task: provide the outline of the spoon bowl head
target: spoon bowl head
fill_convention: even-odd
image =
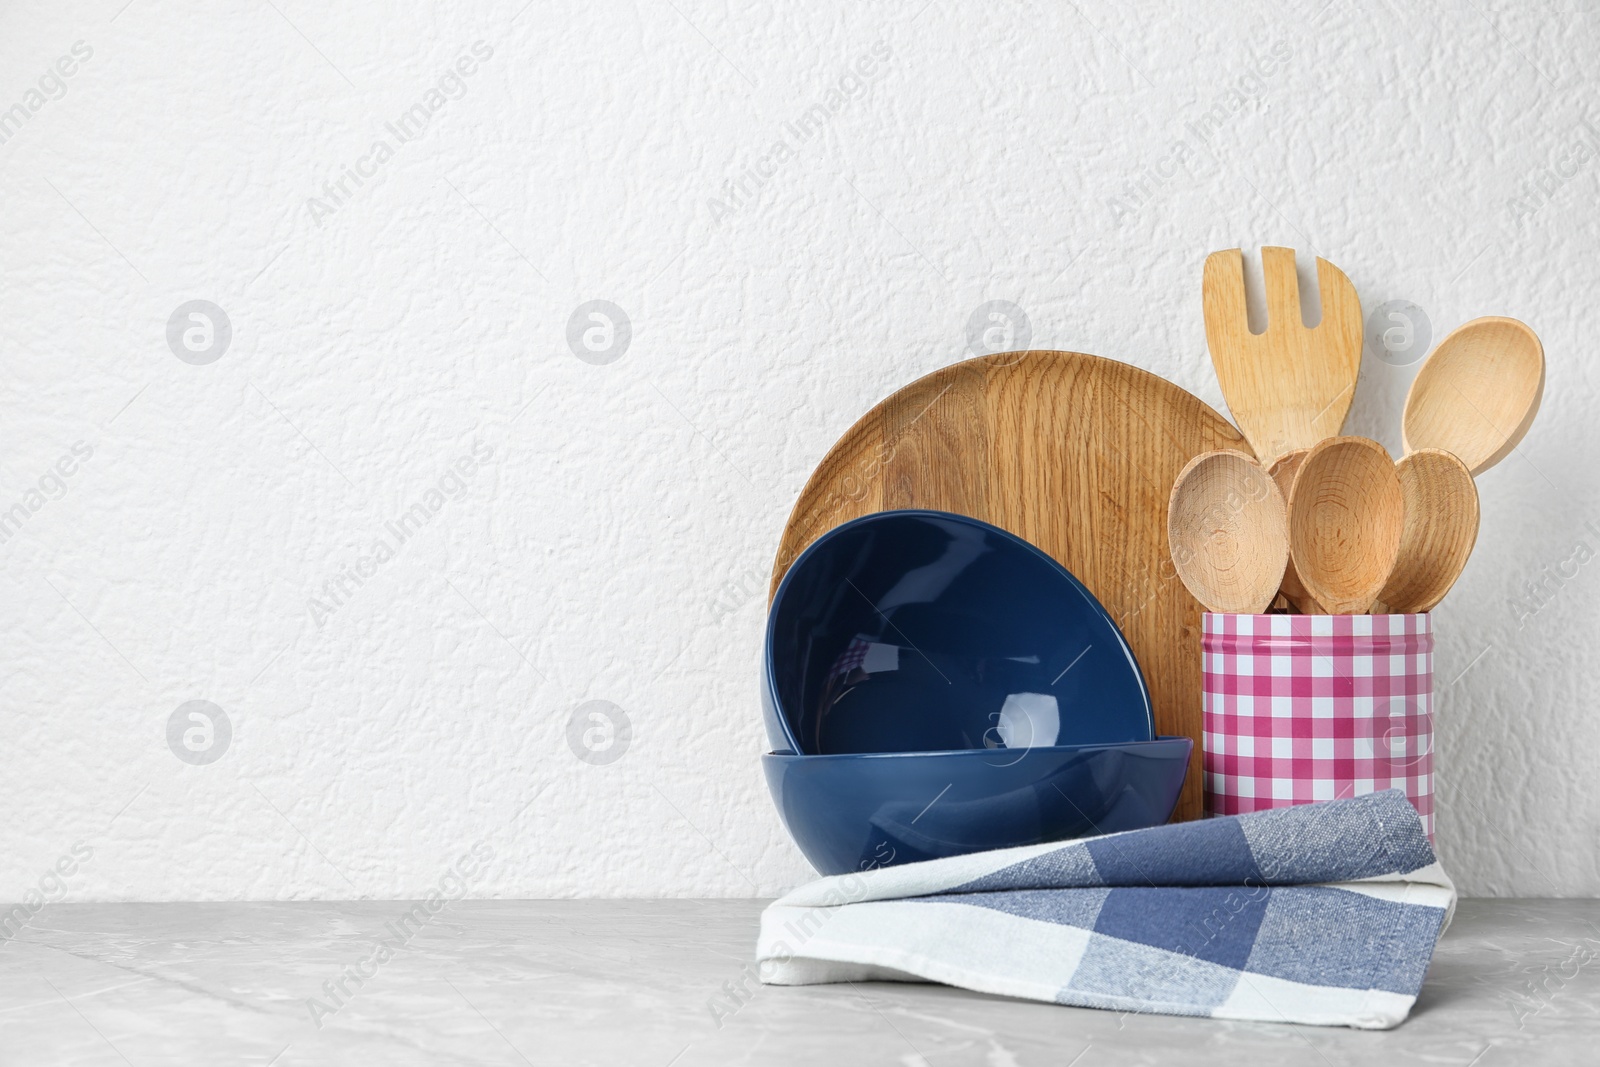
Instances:
[[[1229,449],[1197,455],[1180,473],[1169,501],[1169,549],[1179,576],[1194,597],[1213,612],[1251,614],[1264,612],[1278,592],[1288,558],[1287,518],[1284,497],[1270,475],[1251,457]]]
[[[1436,448],[1456,454],[1474,477],[1498,463],[1520,443],[1538,411],[1544,387],[1545,363],[1541,341],[1527,325],[1513,318],[1485,317],[1463,324],[1437,345],[1412,383],[1406,399],[1402,428],[1407,453]]]
[[[1295,477],[1288,505],[1290,553],[1298,576],[1317,612],[1329,614],[1358,614],[1368,611],[1386,584],[1398,553],[1404,521],[1404,499],[1392,459],[1379,443],[1360,437],[1327,438],[1309,451]]]
[[[1414,613],[1432,610],[1444,597],[1464,569],[1475,543],[1479,525],[1479,500],[1473,477],[1462,459],[1441,449],[1426,449],[1406,455],[1395,465],[1404,500],[1405,515],[1400,548],[1394,569],[1380,597],[1391,613]]]

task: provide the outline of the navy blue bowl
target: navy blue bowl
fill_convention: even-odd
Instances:
[[[922,752],[1147,741],[1155,736],[1149,695],[1136,660],[1113,619],[1086,588],[1059,563],[1031,544],[997,527],[963,516],[926,509],[870,514],[828,531],[797,558],[779,586],[770,610],[764,650],[763,712],[774,752],[820,754]]]
[[[1172,812],[1186,774],[1193,742],[1187,737],[1162,737],[1155,740],[1114,745],[1037,747],[1021,751],[980,750],[922,753],[815,756],[775,753],[761,757],[766,780],[788,830],[808,860],[821,874],[830,875],[975,852],[1142,828],[1164,823]]]

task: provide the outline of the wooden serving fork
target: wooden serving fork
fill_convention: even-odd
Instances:
[[[1252,334],[1248,323],[1241,249],[1218,251],[1207,257],[1203,275],[1203,308],[1208,347],[1228,407],[1264,467],[1289,451],[1309,447],[1340,433],[1352,402],[1361,360],[1363,327],[1359,298],[1344,272],[1319,256],[1317,261],[1322,317],[1315,329],[1303,325],[1293,249],[1263,246],[1262,253],[1268,320],[1264,333]]]

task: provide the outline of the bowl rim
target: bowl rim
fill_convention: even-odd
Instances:
[[[996,753],[1011,752],[1026,754],[1031,752],[1050,753],[1071,753],[1115,749],[1121,750],[1146,746],[1170,746],[1178,742],[1186,743],[1192,748],[1195,740],[1185,735],[1161,735],[1147,740],[1097,743],[1080,745],[1035,746],[1025,749],[962,749],[896,752],[813,754],[791,752],[766,752],[761,754],[761,760],[788,761],[792,760],[825,761],[867,759],[930,758],[991,756]]]
[[[777,688],[772,650],[775,639],[777,608],[803,563],[826,543],[848,530],[890,518],[934,518],[959,522],[993,533],[1027,550],[1060,575],[1108,625],[1133,671],[1143,706],[1144,719],[1151,736],[1143,741],[1112,743],[1108,745],[1148,743],[1156,739],[1153,705],[1144,672],[1120,627],[1096,596],[1062,564],[1033,543],[1009,531],[982,520],[958,513],[925,508],[879,510],[860,516],[826,530],[802,550],[790,564],[769,603],[762,647],[762,668],[763,682],[781,731],[796,755],[821,756],[870,755],[905,755],[995,751],[988,749],[964,749],[906,753],[843,753],[821,754],[804,752],[793,731]],[[1048,748],[1107,747],[1108,746],[1039,746]]]

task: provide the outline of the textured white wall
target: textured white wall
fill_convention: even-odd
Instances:
[[[990,299],[1024,308],[1034,345],[1098,352],[1163,373],[1221,408],[1199,317],[1200,264],[1211,249],[1279,242],[1324,255],[1348,271],[1369,311],[1395,298],[1419,304],[1436,336],[1477,314],[1514,314],[1542,333],[1551,365],[1543,415],[1520,452],[1481,479],[1484,526],[1470,571],[1439,614],[1440,850],[1467,893],[1590,894],[1600,891],[1593,550],[1600,549],[1594,324],[1600,110],[1592,102],[1595,15],[1500,0],[1448,0],[1422,8],[1347,0],[1112,6],[936,1],[920,5],[540,2],[366,4],[101,2],[7,7],[0,17],[0,109],[0,197],[0,511],[23,505],[3,558],[0,899],[202,899],[417,896],[457,874],[479,895],[769,894],[809,876],[765,795],[755,681],[765,576],[785,514],[815,461],[859,413],[897,386],[965,355],[968,316]],[[1367,356],[1353,427],[1398,447],[1398,407],[1414,369]],[[567,338],[574,309],[598,299],[625,310],[632,337],[619,359],[577,358]],[[611,763],[581,761],[567,739],[573,715],[589,700],[619,707],[631,724]],[[176,710],[197,699],[220,707],[232,731],[190,764]],[[194,299],[222,308],[232,336],[185,334]],[[427,520],[401,542],[389,524],[419,503]]]

